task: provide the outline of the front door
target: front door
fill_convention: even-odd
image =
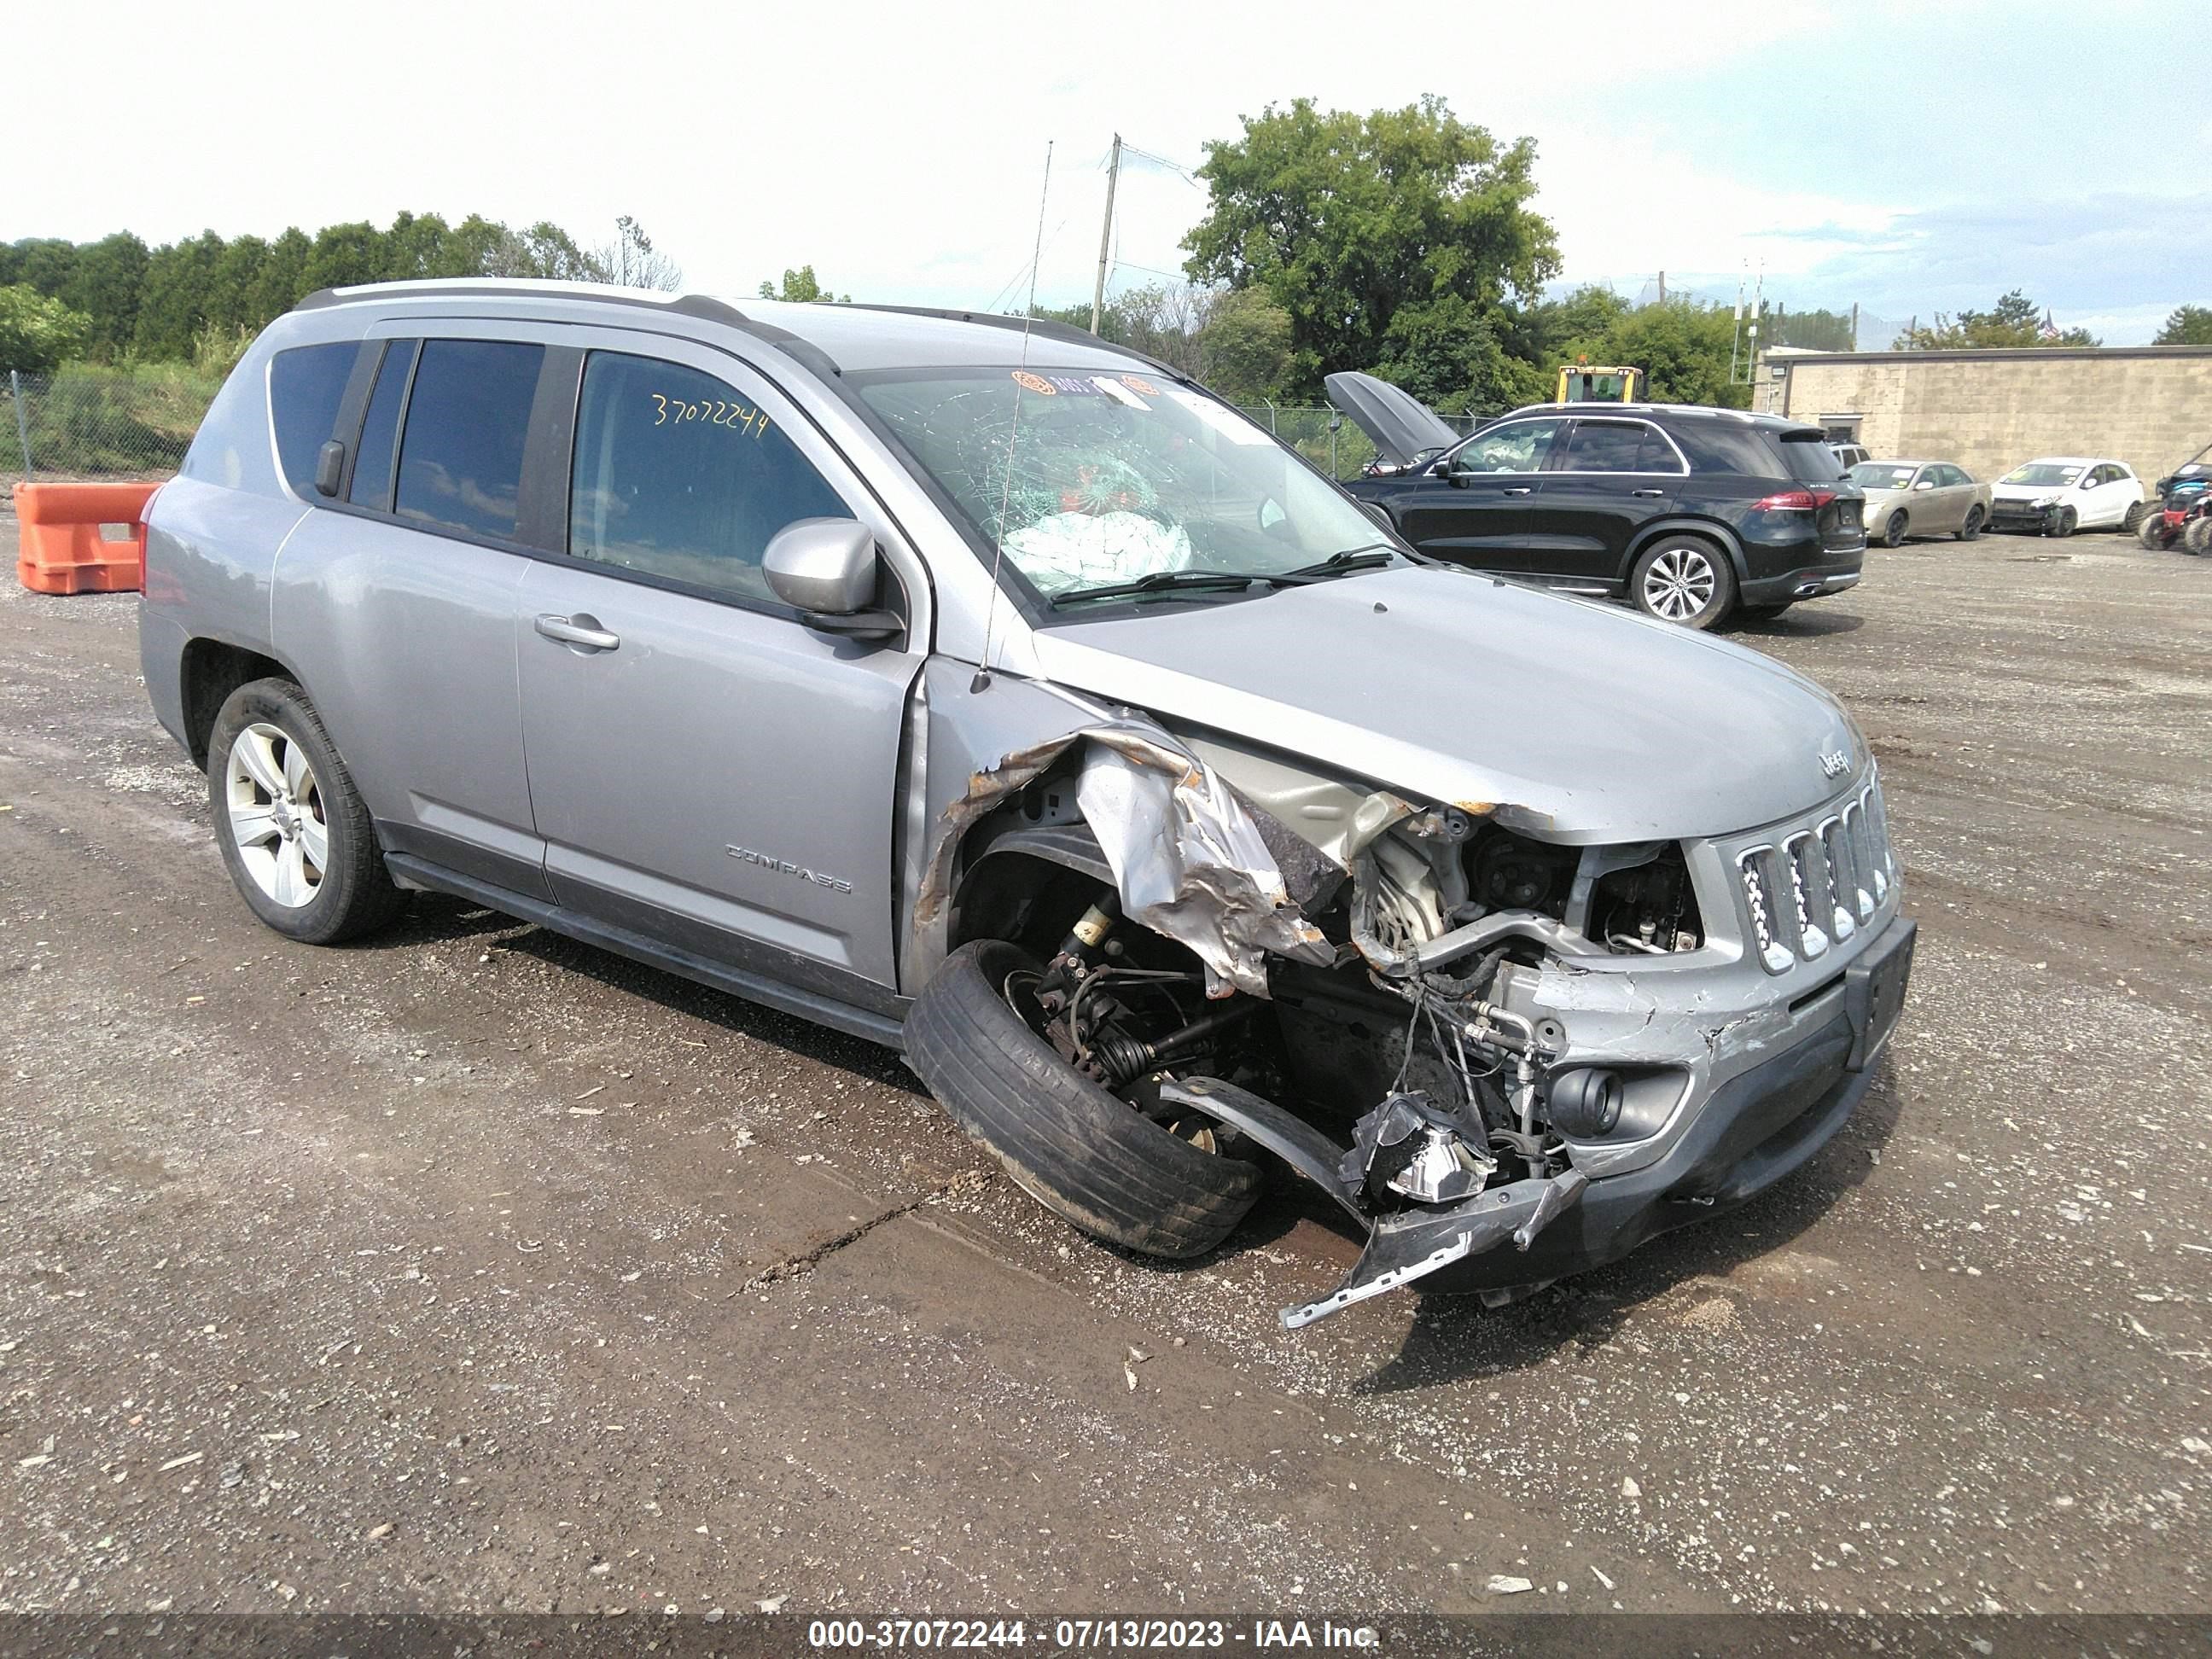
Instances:
[[[1563,449],[1540,481],[1522,566],[1561,586],[1613,590],[1628,578],[1631,546],[1638,530],[1671,507],[1685,472],[1682,460],[1663,433],[1643,420],[1583,417],[1576,422]]]
[[[1563,417],[1540,416],[1504,422],[1469,440],[1391,501],[1401,532],[1414,545],[1432,556],[1485,569],[1522,569],[1538,478],[1557,436],[1568,423]]]
[[[550,881],[560,902],[621,928],[856,1004],[878,1003],[896,981],[893,839],[904,704],[921,659],[913,639],[867,644],[812,631],[767,588],[760,562],[773,534],[800,518],[856,516],[890,538],[859,482],[799,412],[742,364],[709,349],[610,334],[588,337],[575,410],[566,556],[535,562],[522,583],[518,645],[530,790]],[[907,589],[887,566],[883,603],[904,607]]]

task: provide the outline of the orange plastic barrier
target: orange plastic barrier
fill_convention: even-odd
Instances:
[[[143,584],[145,536],[142,515],[158,483],[18,483],[13,490],[20,534],[17,575],[23,586],[33,592],[54,594],[138,590]],[[100,528],[108,524],[129,525],[133,533],[128,541],[103,541]]]

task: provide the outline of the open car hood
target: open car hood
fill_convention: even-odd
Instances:
[[[1462,435],[1429,408],[1401,388],[1363,373],[1344,372],[1326,376],[1324,385],[1329,403],[1353,421],[1376,445],[1381,459],[1401,467],[1411,465],[1419,459],[1457,443]]]
[[[1034,636],[1040,667],[1056,684],[1311,761],[1317,769],[1370,781],[1422,803],[1454,802],[1524,833],[1568,845],[1723,836],[1809,811],[1864,773],[1868,756],[1847,715],[1821,688],[1768,657],[1711,636],[1471,573],[1420,568],[1378,571],[1247,599],[1042,629]]]

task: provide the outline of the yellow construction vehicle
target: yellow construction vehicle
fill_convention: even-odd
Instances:
[[[1562,404],[1578,402],[1604,402],[1629,403],[1641,401],[1644,388],[1644,371],[1630,367],[1596,367],[1579,359],[1574,365],[1563,365],[1559,370],[1555,403]]]

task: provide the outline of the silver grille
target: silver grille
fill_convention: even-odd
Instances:
[[[1753,944],[1768,972],[1786,973],[1796,963],[1818,961],[1872,921],[1895,885],[1896,872],[1878,781],[1871,782],[1839,808],[1738,854],[1737,865]]]

